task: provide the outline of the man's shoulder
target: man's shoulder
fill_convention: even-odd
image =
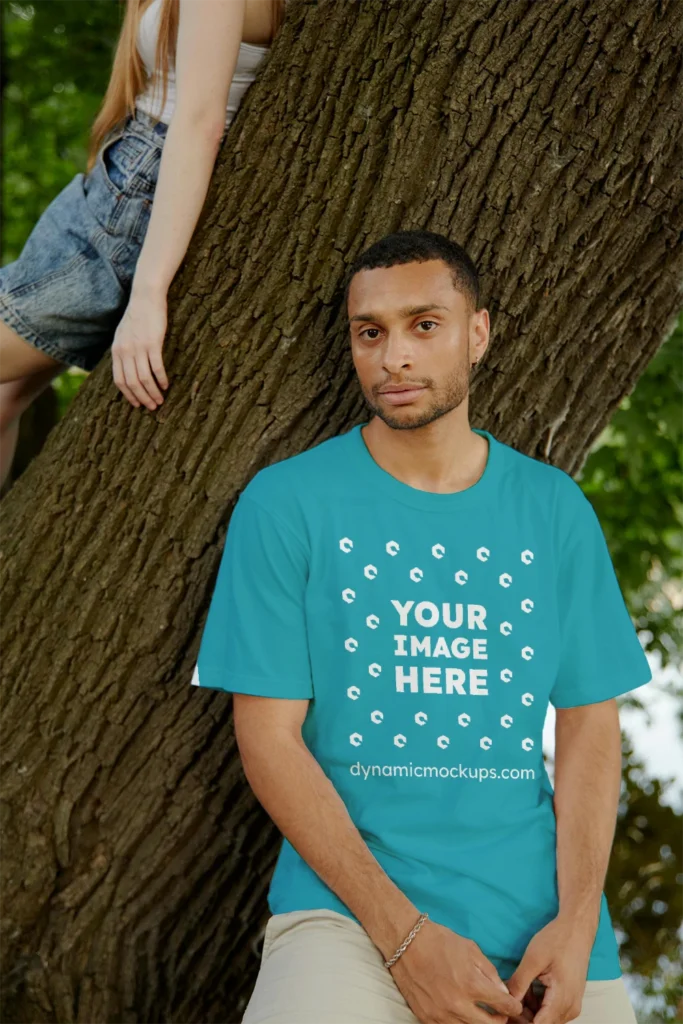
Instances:
[[[568,493],[576,489],[581,490],[577,483],[567,472],[551,463],[527,454],[499,440],[497,440],[503,454],[503,460],[507,471],[531,484],[552,489],[558,488]]]
[[[592,506],[578,482],[567,472],[558,466],[522,452],[511,446],[499,441],[503,456],[503,478],[507,473],[529,494],[541,501],[552,513],[554,518],[561,522],[571,522],[576,516],[590,511]]]
[[[343,470],[349,439],[346,433],[331,437],[300,452],[287,456],[260,469],[251,479],[241,494],[270,509],[277,515],[278,510],[283,513],[294,505],[301,507],[309,500],[313,501],[322,493],[329,493],[332,482],[336,481]]]

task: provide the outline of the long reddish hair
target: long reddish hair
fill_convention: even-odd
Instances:
[[[100,147],[107,133],[128,114],[134,114],[136,96],[144,90],[147,74],[136,45],[139,20],[153,0],[126,0],[126,10],[114,57],[111,75],[101,107],[93,123],[90,134],[86,170],[91,171]],[[176,48],[179,14],[179,0],[161,0],[159,28],[155,57],[155,72],[163,78],[162,109],[167,95],[167,79],[169,66]],[[284,18],[284,0],[271,0],[273,32],[273,39],[277,33]]]

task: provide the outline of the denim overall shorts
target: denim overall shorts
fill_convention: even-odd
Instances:
[[[118,324],[127,305],[138,256],[147,230],[167,126],[137,108],[134,115],[129,115],[105,138],[90,173],[78,173],[45,208],[16,260],[0,268],[0,318],[29,343],[58,360],[91,372],[111,344]]]

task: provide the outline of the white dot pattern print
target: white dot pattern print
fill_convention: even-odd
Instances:
[[[470,581],[470,574],[461,569],[453,573],[447,563],[446,547],[437,541],[430,546],[431,556],[445,564],[432,574],[427,568],[427,581],[436,592],[431,600],[401,602],[399,598],[385,600],[380,610],[375,590],[363,590],[363,581],[353,577],[353,563],[346,562],[343,575],[350,574],[341,596],[348,603],[350,595],[361,594],[365,611],[372,608],[363,618],[368,629],[376,629],[388,615],[385,605],[393,607],[393,628],[400,629],[415,627],[421,634],[396,633],[394,655],[386,667],[395,685],[382,691],[385,700],[391,701],[409,685],[411,693],[420,692],[419,670],[412,671],[407,685],[404,666],[410,640],[423,653],[429,648],[430,657],[437,658],[439,646],[445,655],[449,649],[447,637],[439,635],[434,646],[434,629],[456,630],[452,643],[461,643],[454,656],[462,658],[465,648],[461,642],[470,628],[475,634],[479,657],[487,661],[488,610],[486,606],[464,604],[467,595],[453,594],[453,601],[445,600],[449,577],[462,585]],[[486,574],[482,582],[489,584],[494,579],[508,594],[504,611],[518,608],[529,615],[535,604],[521,573],[516,584],[511,572],[496,572],[496,547],[481,545],[473,553],[472,563],[476,572]],[[489,727],[489,716],[475,713],[452,715],[453,728],[473,725],[479,728],[479,747],[487,751],[494,747],[497,737],[483,734]],[[528,735],[529,722],[506,713],[498,717],[500,728],[508,730],[515,726],[520,751],[528,752],[534,749],[534,738]],[[451,691],[467,695],[463,668],[447,672],[447,685]],[[510,643],[509,659],[532,660],[533,646],[516,640]],[[427,711],[411,712],[406,705],[405,714],[419,728],[429,723]],[[393,736],[394,745],[402,748],[409,745],[412,737],[410,726]],[[381,576],[380,559],[377,564],[369,563],[363,567],[364,578],[375,581]],[[435,728],[433,743],[443,750],[450,745],[452,736]],[[408,579],[415,583],[425,582],[425,569],[414,565],[407,570]],[[475,694],[490,696],[492,692],[488,685],[488,669],[483,669],[487,679],[477,678]],[[387,555],[395,559],[401,553],[401,543],[389,539],[383,546]],[[346,535],[338,540],[339,551],[346,554],[354,550],[354,539]],[[344,641],[345,650],[354,655],[362,647],[362,640],[350,637]],[[506,618],[498,623],[499,632],[506,637],[513,636],[513,622]],[[533,550],[526,548],[518,552],[522,565],[530,566],[534,559]],[[365,741],[360,727],[349,734],[349,741],[355,748]],[[506,667],[498,671],[498,678],[503,685],[512,681],[513,670]],[[380,676],[385,665],[373,661],[368,667],[368,673],[375,678]],[[533,704],[534,694],[528,690],[517,699],[524,708]],[[384,711],[377,707],[369,716],[375,725],[384,721]],[[433,678],[424,692],[443,695],[443,687],[435,687]],[[356,685],[346,690],[350,699],[357,700],[362,693]],[[516,681],[517,687],[524,687],[524,670],[519,668]],[[434,718],[443,726],[443,709]],[[512,693],[505,693],[505,702],[512,703]],[[461,562],[468,552],[460,550],[458,555]],[[427,645],[423,631],[429,629]],[[523,597],[519,598],[518,587],[523,589]],[[392,566],[392,579],[397,578]],[[359,706],[359,722],[363,714]]]

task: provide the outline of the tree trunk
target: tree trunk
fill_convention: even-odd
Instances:
[[[246,785],[234,740],[230,696],[189,686],[231,510],[242,488],[260,467],[299,452],[368,418],[350,355],[340,283],[347,263],[376,238],[403,227],[427,227],[457,239],[479,264],[493,327],[491,345],[472,385],[472,422],[527,453],[573,472],[657,349],[681,300],[680,58],[683,30],[676,0],[366,0],[362,3],[291,1],[285,24],[228,133],[192,245],[171,289],[169,332],[163,353],[171,386],[156,413],[131,407],[113,383],[109,356],[92,373],[46,445],[3,500],[2,830],[3,842],[2,1020],[9,1022],[239,1022],[258,967],[256,940],[267,917],[265,896],[280,837]]]

